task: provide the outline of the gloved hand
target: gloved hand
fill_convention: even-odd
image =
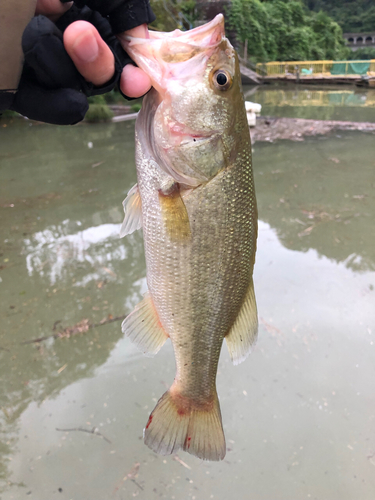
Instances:
[[[129,56],[125,53],[116,37],[109,21],[113,24],[116,30],[131,29],[140,24],[152,21],[154,17],[147,3],[137,2],[136,12],[130,10],[130,6],[135,3],[127,0],[93,0],[86,2],[80,0],[79,7],[74,5],[54,23],[46,17],[41,15],[34,17],[25,30],[23,35],[22,44],[25,56],[24,68],[18,90],[9,108],[19,112],[30,118],[54,124],[72,124],[82,120],[88,108],[87,96],[106,93],[114,88],[123,73],[121,88],[126,92],[129,88],[129,97],[134,97],[134,86],[126,75],[140,76],[141,83],[140,87],[144,90],[140,95],[146,92],[150,86],[147,79],[142,83],[143,74],[140,69],[130,66],[123,71],[123,67],[131,62]],[[97,66],[80,60],[75,49],[75,42],[81,36],[85,38],[86,34],[89,38],[85,44],[86,52],[94,49],[112,51],[113,58],[108,56],[102,59],[113,63],[107,67],[101,64],[99,76]],[[100,13],[84,5],[85,2],[101,11],[107,18],[103,17]],[[139,12],[138,3],[144,7],[143,12]],[[94,36],[94,41],[90,44],[90,36]],[[107,45],[102,43],[101,37]],[[96,84],[90,82],[91,78]],[[95,37],[99,43],[95,43]]]

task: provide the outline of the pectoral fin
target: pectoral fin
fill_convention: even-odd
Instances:
[[[191,236],[191,231],[189,219],[186,207],[180,193],[180,188],[178,183],[173,182],[172,184],[164,189],[159,190],[159,200],[161,207],[163,219],[167,233],[171,240],[175,242],[183,242],[189,240]]]
[[[252,279],[240,311],[231,329],[225,338],[227,345],[233,364],[235,365],[239,364],[247,358],[251,351],[251,349],[257,338],[258,327],[257,310],[253,284]]]
[[[139,191],[137,184],[129,191],[127,196],[123,202],[123,206],[125,214],[124,220],[120,230],[120,237],[122,237],[132,233],[136,230],[142,228],[142,206],[141,199]]]
[[[122,324],[122,331],[146,356],[151,357],[157,353],[166,341],[168,337],[161,324],[151,297],[149,293],[146,293],[143,300],[136,306],[133,312],[126,317]]]

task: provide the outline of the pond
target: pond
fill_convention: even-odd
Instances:
[[[219,366],[218,388],[228,451],[223,463],[204,462],[181,451],[175,456],[159,457],[143,444],[142,433],[150,411],[174,378],[174,359],[170,342],[152,359],[143,357],[121,333],[120,321],[107,322],[130,312],[146,290],[145,265],[141,231],[121,240],[118,235],[123,216],[121,202],[136,180],[134,160],[134,122],[56,127],[20,121],[0,123],[0,499],[74,500],[91,499],[189,499],[196,500],[240,498],[291,500],[309,499],[372,500],[375,487],[375,311],[375,176],[374,135],[350,132],[310,138],[302,142],[255,143],[254,164],[260,223],[254,280],[260,320],[259,340],[253,354],[241,365],[233,367],[224,344]],[[71,338],[53,338],[54,334],[72,328]],[[89,323],[99,325],[78,334]],[[46,341],[25,343],[44,336]]]
[[[269,85],[261,87],[245,87],[245,99],[262,104],[262,114],[268,116],[278,116],[322,120],[333,120],[363,122],[375,122],[375,89],[366,89],[357,87],[331,86],[320,86],[312,85],[305,87],[298,85]]]

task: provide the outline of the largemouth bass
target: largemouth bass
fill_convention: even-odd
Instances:
[[[150,40],[127,38],[126,49],[134,60],[152,79],[153,89],[145,98],[136,123],[136,157],[138,184],[132,188],[124,202],[125,217],[121,232],[124,236],[143,226],[147,271],[148,292],[143,300],[123,322],[122,331],[147,355],[154,355],[169,337],[173,344],[177,370],[173,385],[161,398],[152,412],[144,430],[144,442],[154,451],[163,455],[171,454],[180,448],[207,461],[224,459],[226,449],[216,385],[216,374],[222,344],[225,337],[233,363],[238,364],[246,358],[257,335],[257,315],[252,276],[255,257],[257,230],[257,213],[252,170],[250,137],[241,85],[238,58],[224,32],[224,17],[219,15],[211,22],[187,32],[175,31],[170,33],[150,32]]]

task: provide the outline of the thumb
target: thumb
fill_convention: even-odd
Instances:
[[[88,81],[93,83],[96,86],[102,86],[113,77],[115,70],[115,63],[114,56],[108,45],[104,42],[96,28],[91,24],[85,21],[76,21],[67,27],[64,33],[64,44],[65,48],[80,74]]]

